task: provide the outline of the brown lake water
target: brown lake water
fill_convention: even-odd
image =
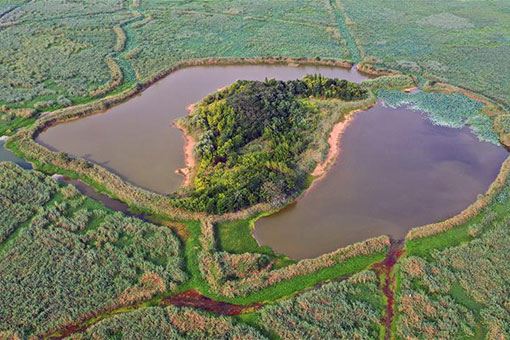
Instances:
[[[455,129],[434,125],[420,113],[405,108],[391,109],[379,104],[368,111],[357,113],[340,140],[341,150],[336,162],[325,177],[316,183],[301,199],[276,214],[262,218],[255,223],[254,235],[259,243],[273,248],[276,252],[283,253],[294,259],[313,257],[368,238],[385,234],[402,239],[410,228],[443,220],[460,212],[476,200],[478,194],[484,194],[497,175],[501,165],[508,155],[504,148],[487,142],[481,142],[467,128]]]
[[[438,221],[455,215],[475,201],[478,194],[484,193],[495,178],[502,163],[508,154],[504,148],[478,140],[468,129],[453,129],[434,125],[420,113],[404,108],[392,109],[378,105],[372,109],[357,114],[341,139],[341,152],[337,161],[326,176],[315,184],[300,200],[276,214],[261,219],[255,223],[254,235],[258,242],[296,259],[313,257],[371,237],[387,234],[395,238],[403,238],[410,228]],[[233,66],[206,66],[187,68],[174,72],[136,97],[106,112],[56,126],[42,133],[36,140],[50,148],[84,158],[104,166],[130,182],[153,191],[166,194],[175,191],[182,184],[182,177],[174,171],[184,166],[184,134],[173,126],[173,120],[187,114],[186,107],[218,89],[240,79],[262,80],[266,78],[295,79],[314,73],[360,82],[368,77],[353,70],[329,67],[296,67],[281,65],[237,65]],[[74,184],[85,194],[92,196],[97,194],[80,182]],[[107,202],[115,210],[128,211],[118,201]],[[92,197],[101,200],[106,197]]]
[[[37,141],[53,150],[63,151],[74,156],[82,157],[102,166],[119,175],[127,181],[139,186],[159,193],[168,194],[178,189],[182,183],[183,177],[175,173],[177,169],[185,166],[183,149],[184,145],[183,133],[173,126],[174,120],[187,114],[187,106],[200,100],[207,95],[240,79],[257,80],[272,78],[283,80],[297,79],[309,74],[320,73],[327,77],[344,79],[359,82],[369,77],[354,70],[323,66],[249,65],[232,65],[228,66],[204,66],[185,68],[172,73],[146,90],[138,96],[101,114],[95,115],[53,127],[38,136]]]

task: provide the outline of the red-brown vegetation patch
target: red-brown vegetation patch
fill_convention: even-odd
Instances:
[[[391,336],[391,326],[393,322],[394,312],[394,308],[395,278],[392,272],[393,267],[398,261],[398,260],[403,253],[404,240],[391,240],[391,246],[384,260],[373,265],[372,268],[379,276],[383,275],[385,279],[382,289],[387,299],[387,303],[382,321],[386,328],[385,339],[389,340]]]
[[[188,290],[186,291],[171,297],[165,298],[162,300],[162,304],[167,305],[171,305],[179,307],[190,307],[207,311],[222,315],[226,315],[230,316],[255,311],[259,309],[264,305],[258,303],[246,306],[237,305],[220,301],[216,301],[204,296],[195,290]]]

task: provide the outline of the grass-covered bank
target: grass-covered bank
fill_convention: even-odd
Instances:
[[[460,225],[452,227],[429,236],[410,238],[406,240],[406,256],[400,261],[397,279],[397,301],[398,311],[394,325],[394,335],[399,339],[418,334],[426,334],[426,338],[437,338],[441,333],[441,338],[476,339],[506,337],[510,334],[508,328],[508,308],[504,291],[508,283],[508,275],[510,271],[507,260],[509,206],[508,201],[508,178],[491,195],[487,205],[469,219],[465,219]],[[426,329],[421,321],[426,319],[428,324]],[[448,327],[443,327],[445,320],[448,320]]]
[[[45,148],[25,138],[34,138],[43,130],[57,124],[101,111],[107,108],[122,102],[142,90],[156,80],[156,78],[144,85],[139,84],[134,87],[120,93],[87,105],[80,105],[56,111],[42,118],[31,128],[27,131],[21,132],[14,139],[19,142],[24,141],[23,145],[14,147],[18,155],[34,161],[44,159],[46,163],[68,171],[72,171],[76,174],[65,173],[70,177],[77,178],[92,185],[97,190],[111,194],[115,191],[115,196],[129,204],[140,206],[145,210],[159,210],[163,213],[170,214],[183,218],[189,218],[194,216],[191,212],[180,212],[176,209],[168,209],[169,205],[166,201],[164,205],[156,202],[166,200],[140,192],[135,192],[136,188],[126,183],[116,176],[101,167],[82,160],[75,161],[65,154],[56,155]],[[209,64],[238,64],[251,63],[255,64],[264,63],[286,63],[290,62],[321,65],[345,65],[341,62],[326,60],[312,60],[272,59],[217,59],[193,60],[187,63],[183,63],[179,66],[166,71],[165,74],[186,66]],[[45,171],[51,172],[50,167],[46,167]],[[195,219],[201,216],[195,214]],[[145,197],[143,201],[139,196]]]

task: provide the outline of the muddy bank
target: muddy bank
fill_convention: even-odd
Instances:
[[[194,148],[196,144],[196,140],[195,137],[188,133],[186,129],[176,121],[174,124],[176,128],[177,128],[183,132],[184,140],[185,140],[184,147],[185,167],[176,170],[176,172],[184,177],[182,187],[187,187],[192,184],[195,171],[195,163]],[[195,104],[191,104],[193,105],[188,106],[188,110],[192,111]]]
[[[317,165],[311,175],[316,178],[315,180],[319,179],[326,174],[329,168],[338,160],[341,149],[341,137],[349,125],[352,121],[355,114],[363,110],[354,110],[349,113],[343,120],[334,125],[332,129],[329,137],[327,142],[328,144],[328,154],[325,160]]]

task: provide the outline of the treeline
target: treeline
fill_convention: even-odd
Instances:
[[[300,80],[282,81],[275,80],[257,81],[239,81],[225,89],[207,97],[201,102],[191,115],[183,119],[182,124],[192,133],[199,136],[194,151],[200,160],[192,191],[182,192],[173,199],[175,206],[194,211],[205,211],[211,214],[219,214],[236,211],[260,203],[279,202],[305,188],[309,170],[297,165],[316,139],[314,135],[321,120],[318,107],[313,100],[326,99],[334,99],[346,101],[362,100],[368,97],[368,92],[357,84],[342,80],[326,78],[320,75],[310,75]]]

